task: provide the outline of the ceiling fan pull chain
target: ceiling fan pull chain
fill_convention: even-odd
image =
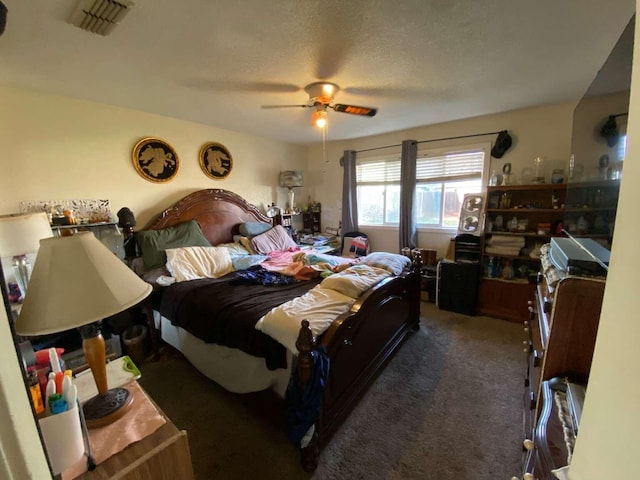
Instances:
[[[323,158],[324,164],[322,173],[325,174],[327,169],[328,161],[326,147],[326,141],[328,125],[327,123],[323,129],[322,127],[322,138]]]

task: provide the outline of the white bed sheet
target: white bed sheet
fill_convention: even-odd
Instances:
[[[236,393],[247,393],[271,389],[284,398],[290,375],[290,367],[292,363],[292,354],[287,350],[287,362],[288,368],[284,369],[271,370],[267,369],[263,358],[255,357],[239,350],[215,344],[206,343],[183,329],[175,326],[158,312],[154,310],[154,320],[156,327],[160,330],[162,339],[182,353],[196,369],[229,391]]]

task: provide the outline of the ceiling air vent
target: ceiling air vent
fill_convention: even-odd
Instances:
[[[111,32],[127,14],[134,5],[133,1],[125,0],[81,0],[75,11],[73,12],[68,21],[72,24],[87,31],[105,36],[110,34]]]

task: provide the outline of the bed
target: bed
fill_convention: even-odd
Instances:
[[[322,313],[326,321],[321,334],[314,334],[315,324],[306,314],[295,319],[297,328],[293,339],[290,331],[284,340],[265,329],[259,329],[274,311],[283,309],[290,314],[297,302],[318,290],[326,294],[325,282],[343,280],[354,269],[369,269],[366,263],[355,265],[351,258],[345,267],[336,256],[339,267],[331,267],[341,273],[303,279],[283,286],[286,294],[274,287],[275,297],[265,306],[250,305],[254,315],[270,312],[258,321],[249,318],[250,340],[219,341],[220,330],[226,335],[236,327],[236,322],[251,315],[236,315],[236,302],[226,298],[238,298],[238,286],[252,299],[259,298],[266,301],[271,293],[260,293],[259,286],[225,281],[238,272],[226,274],[216,279],[195,279],[164,286],[155,285],[151,300],[146,302],[155,327],[163,340],[181,352],[198,370],[230,391],[239,393],[272,389],[288,402],[293,388],[300,398],[317,378],[321,361],[328,365],[318,394],[319,411],[313,418],[313,424],[299,444],[303,469],[311,472],[316,468],[320,450],[329,440],[412,330],[417,330],[419,323],[419,273],[413,264],[394,275],[387,275],[361,293],[340,292],[351,295],[352,300],[346,307]],[[191,193],[162,212],[140,231],[125,231],[126,243],[135,237],[140,245],[141,234],[167,231],[195,220],[211,246],[237,244],[242,226],[256,223],[271,224],[271,220],[237,194],[221,189],[207,189]],[[214,302],[225,318],[223,325],[214,328],[218,333],[207,332],[201,321],[195,328],[192,323],[209,316],[202,305],[194,306],[198,299],[208,298],[221,299]],[[232,293],[218,293],[221,284]],[[288,296],[292,298],[274,307]]]

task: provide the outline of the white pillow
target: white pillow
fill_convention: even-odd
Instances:
[[[323,288],[330,289],[352,298],[356,299],[367,290],[378,283],[385,278],[392,274],[386,270],[379,268],[361,264],[352,266],[339,273],[328,276],[320,284]]]
[[[400,275],[404,269],[409,267],[411,264],[411,260],[407,257],[403,255],[385,252],[374,252],[360,259],[360,263],[374,267],[382,268],[388,271],[394,275]]]
[[[228,248],[223,247],[186,247],[182,248],[167,249],[167,268],[177,282],[202,278],[217,278],[233,271],[233,266]]]
[[[336,317],[348,310],[356,300],[332,290],[323,288],[319,285],[303,295],[295,298],[271,310],[256,323],[255,328],[267,334],[283,345],[294,354],[299,353],[295,344],[298,336],[302,320],[308,320],[314,336],[319,336],[328,328]]]

